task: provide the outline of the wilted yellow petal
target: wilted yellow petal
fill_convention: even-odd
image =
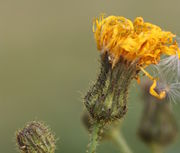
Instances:
[[[119,58],[122,57],[129,61],[139,60],[139,65],[143,66],[147,66],[151,64],[155,64],[158,63],[162,54],[167,55],[174,55],[180,52],[177,43],[172,39],[176,36],[170,32],[161,30],[161,28],[157,26],[150,23],[144,22],[143,17],[137,17],[134,22],[130,21],[130,20],[120,16],[110,16],[105,19],[103,16],[93,22],[93,30],[97,45],[98,50],[108,53],[112,58],[111,63],[116,64]]]
[[[164,91],[162,91],[158,94],[155,90],[157,84],[156,80],[154,80],[152,86],[150,88],[150,94],[159,99],[164,99],[166,96],[166,92]]]

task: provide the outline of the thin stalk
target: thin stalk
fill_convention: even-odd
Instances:
[[[113,142],[118,146],[120,151],[122,152],[120,153],[133,153],[129,147],[123,136],[119,130],[112,130],[110,135]]]
[[[92,130],[90,141],[88,153],[95,153],[96,151],[97,146],[98,144],[98,140],[100,128],[101,127],[100,123],[94,123]]]

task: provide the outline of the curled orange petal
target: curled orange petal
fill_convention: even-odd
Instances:
[[[152,85],[151,86],[149,91],[151,95],[159,99],[164,99],[166,96],[166,92],[164,91],[162,91],[158,94],[155,90],[157,83],[157,82],[158,81],[154,80]]]

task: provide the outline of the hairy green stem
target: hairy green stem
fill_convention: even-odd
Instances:
[[[133,153],[129,147],[123,136],[119,130],[113,129],[115,130],[112,130],[110,135],[113,142],[118,146],[120,151],[122,152],[120,153]]]
[[[95,153],[96,152],[97,144],[98,146],[99,133],[101,125],[100,123],[94,123],[92,130],[90,141],[88,153]]]

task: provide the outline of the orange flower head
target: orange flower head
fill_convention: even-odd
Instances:
[[[140,65],[144,66],[158,63],[162,54],[170,55],[174,55],[179,51],[177,43],[172,39],[176,36],[170,32],[164,31],[159,27],[150,23],[144,22],[143,18],[137,17],[134,22],[130,21],[130,20],[120,16],[110,16],[105,19],[102,15],[100,18],[95,20],[93,26],[93,30],[95,37],[97,45],[98,50],[102,52],[108,52],[108,53],[112,60],[111,61],[114,65],[118,61],[120,56],[129,61],[137,61],[138,59]]]
[[[152,64],[158,64],[160,60],[162,55],[166,55],[169,56],[178,54],[180,58],[180,51],[177,43],[174,39],[175,35],[168,31],[163,31],[160,27],[144,21],[142,17],[137,17],[133,22],[128,19],[121,16],[112,16],[106,17],[102,16],[98,19],[95,19],[93,25],[93,30],[98,50],[103,54],[107,53],[109,57],[109,61],[112,65],[113,68],[121,58],[131,63],[136,63],[138,69],[143,71],[148,77],[154,81],[153,85],[150,89],[150,93],[156,97],[161,99],[165,97],[165,93],[163,92],[158,94],[155,90],[156,80],[147,73],[144,68]]]

